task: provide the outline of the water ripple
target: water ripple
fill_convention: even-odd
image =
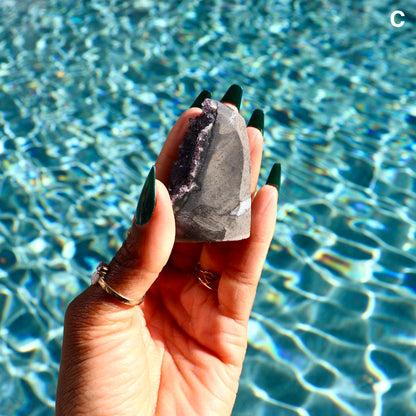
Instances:
[[[125,236],[148,168],[153,164],[175,119],[204,87],[220,97],[232,82],[245,86],[242,114],[248,119],[255,107],[266,110],[264,159],[259,182],[263,184],[274,161],[281,161],[283,172],[277,228],[263,274],[250,323],[248,352],[234,415],[322,416],[416,414],[416,401],[414,392],[416,264],[416,168],[415,45],[411,20],[400,31],[389,26],[390,5],[387,0],[324,5],[319,2],[234,2],[139,2],[121,1],[1,0],[0,7],[0,371],[1,389],[0,408],[10,414],[52,414],[62,335],[63,313],[68,302],[88,284],[88,275],[99,261],[111,258]]]

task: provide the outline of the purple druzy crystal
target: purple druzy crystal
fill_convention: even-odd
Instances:
[[[171,170],[171,183],[169,189],[172,203],[181,198],[196,187],[195,179],[199,169],[203,162],[205,152],[209,145],[210,133],[216,118],[217,108],[212,100],[205,100],[202,109],[202,113],[198,116],[190,120],[189,127],[179,147],[177,159],[174,163]]]

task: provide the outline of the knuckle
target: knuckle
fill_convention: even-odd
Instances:
[[[250,272],[248,272],[236,266],[229,266],[229,268],[228,273],[232,276],[233,276],[235,280],[242,284],[246,286],[255,286],[256,284],[256,280],[254,275]]]
[[[128,237],[123,243],[110,263],[110,271],[112,270],[121,271],[126,268],[131,269],[135,269],[139,267],[141,259],[140,253],[137,249],[132,238]]]

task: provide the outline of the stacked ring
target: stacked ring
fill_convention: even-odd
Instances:
[[[219,291],[218,290],[218,286],[220,277],[220,274],[213,272],[205,270],[201,270],[200,263],[198,263],[195,270],[196,274],[196,276],[201,284],[207,288],[215,292]]]

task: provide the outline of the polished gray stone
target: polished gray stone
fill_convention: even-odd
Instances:
[[[245,121],[240,114],[218,101],[208,99],[204,101],[202,114],[189,122],[190,126],[178,150],[178,157],[171,170],[171,182],[169,188],[175,216],[177,241],[228,241],[248,238],[250,234],[251,208],[250,179],[250,150]]]

